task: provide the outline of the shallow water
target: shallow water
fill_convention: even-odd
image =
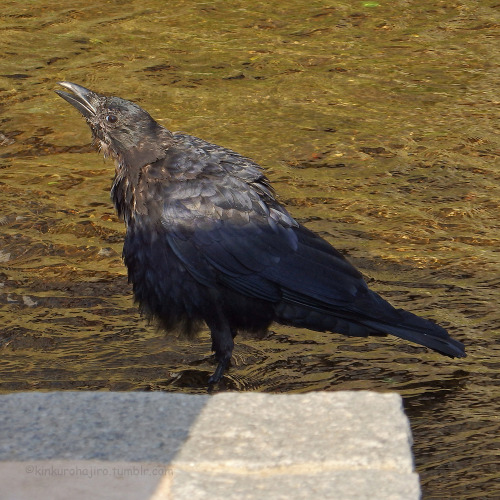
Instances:
[[[265,339],[239,338],[224,388],[273,392],[362,389],[402,393],[415,437],[414,451],[426,498],[500,498],[499,348],[499,219],[498,54],[495,50],[500,5],[493,1],[349,2],[299,1],[231,2],[159,1],[89,3],[80,1],[4,2],[0,20],[0,298],[2,309],[0,391],[61,389],[156,390],[202,393],[213,367],[207,333],[195,343],[168,338],[141,320],[133,303],[120,255],[124,230],[108,198],[114,165],[101,159],[89,145],[90,132],[78,113],[52,92],[63,79],[138,102],[169,129],[185,131],[250,156],[265,167],[282,200],[296,218],[331,241],[367,276],[371,286],[398,306],[438,321],[467,346],[468,358],[455,361],[392,338],[353,339],[277,326]]]

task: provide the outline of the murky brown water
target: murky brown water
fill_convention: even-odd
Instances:
[[[455,361],[394,339],[355,339],[278,327],[265,340],[239,339],[226,385],[229,389],[277,392],[360,389],[400,392],[404,396],[414,432],[416,460],[427,498],[500,498],[499,201],[498,70],[498,1],[322,1],[178,1],[89,2],[4,2],[0,16],[0,288],[2,310],[0,384],[1,391],[73,389],[159,390],[201,393],[214,366],[208,358],[211,342],[206,334],[195,345],[165,337],[141,321],[133,304],[120,256],[124,228],[113,212],[108,193],[114,167],[89,148],[90,132],[78,114],[52,92],[58,80],[68,80],[139,102],[166,127],[191,133],[241,152],[265,166],[282,199],[297,218],[333,242],[371,279],[371,286],[399,306],[439,321],[468,346],[468,359]]]

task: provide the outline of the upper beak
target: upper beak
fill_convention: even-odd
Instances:
[[[64,82],[57,82],[62,86],[72,91],[73,94],[58,90],[54,91],[81,112],[85,118],[90,118],[96,115],[96,109],[95,104],[98,99],[98,95],[90,90],[74,83],[62,81]]]

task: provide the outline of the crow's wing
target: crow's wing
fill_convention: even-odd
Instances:
[[[359,291],[366,291],[367,287],[360,275],[332,246],[318,236],[298,224],[273,198],[264,196],[258,185],[254,186],[228,175],[222,183],[220,179],[199,179],[177,186],[168,197],[164,209],[162,221],[166,230],[166,238],[169,245],[191,275],[201,283],[210,286],[222,284],[242,294],[276,303],[284,299],[299,303],[306,307],[319,307],[326,310],[347,307],[354,302]]]

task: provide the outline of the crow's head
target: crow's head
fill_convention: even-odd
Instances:
[[[172,134],[166,129],[161,126],[145,111],[136,104],[117,97],[109,97],[101,95],[74,83],[66,82],[59,82],[59,84],[73,92],[72,94],[57,90],[55,92],[80,111],[86,120],[92,131],[94,139],[105,155],[112,155],[117,161],[118,167],[139,168],[145,165],[151,163],[164,156],[167,148],[172,141]]]

